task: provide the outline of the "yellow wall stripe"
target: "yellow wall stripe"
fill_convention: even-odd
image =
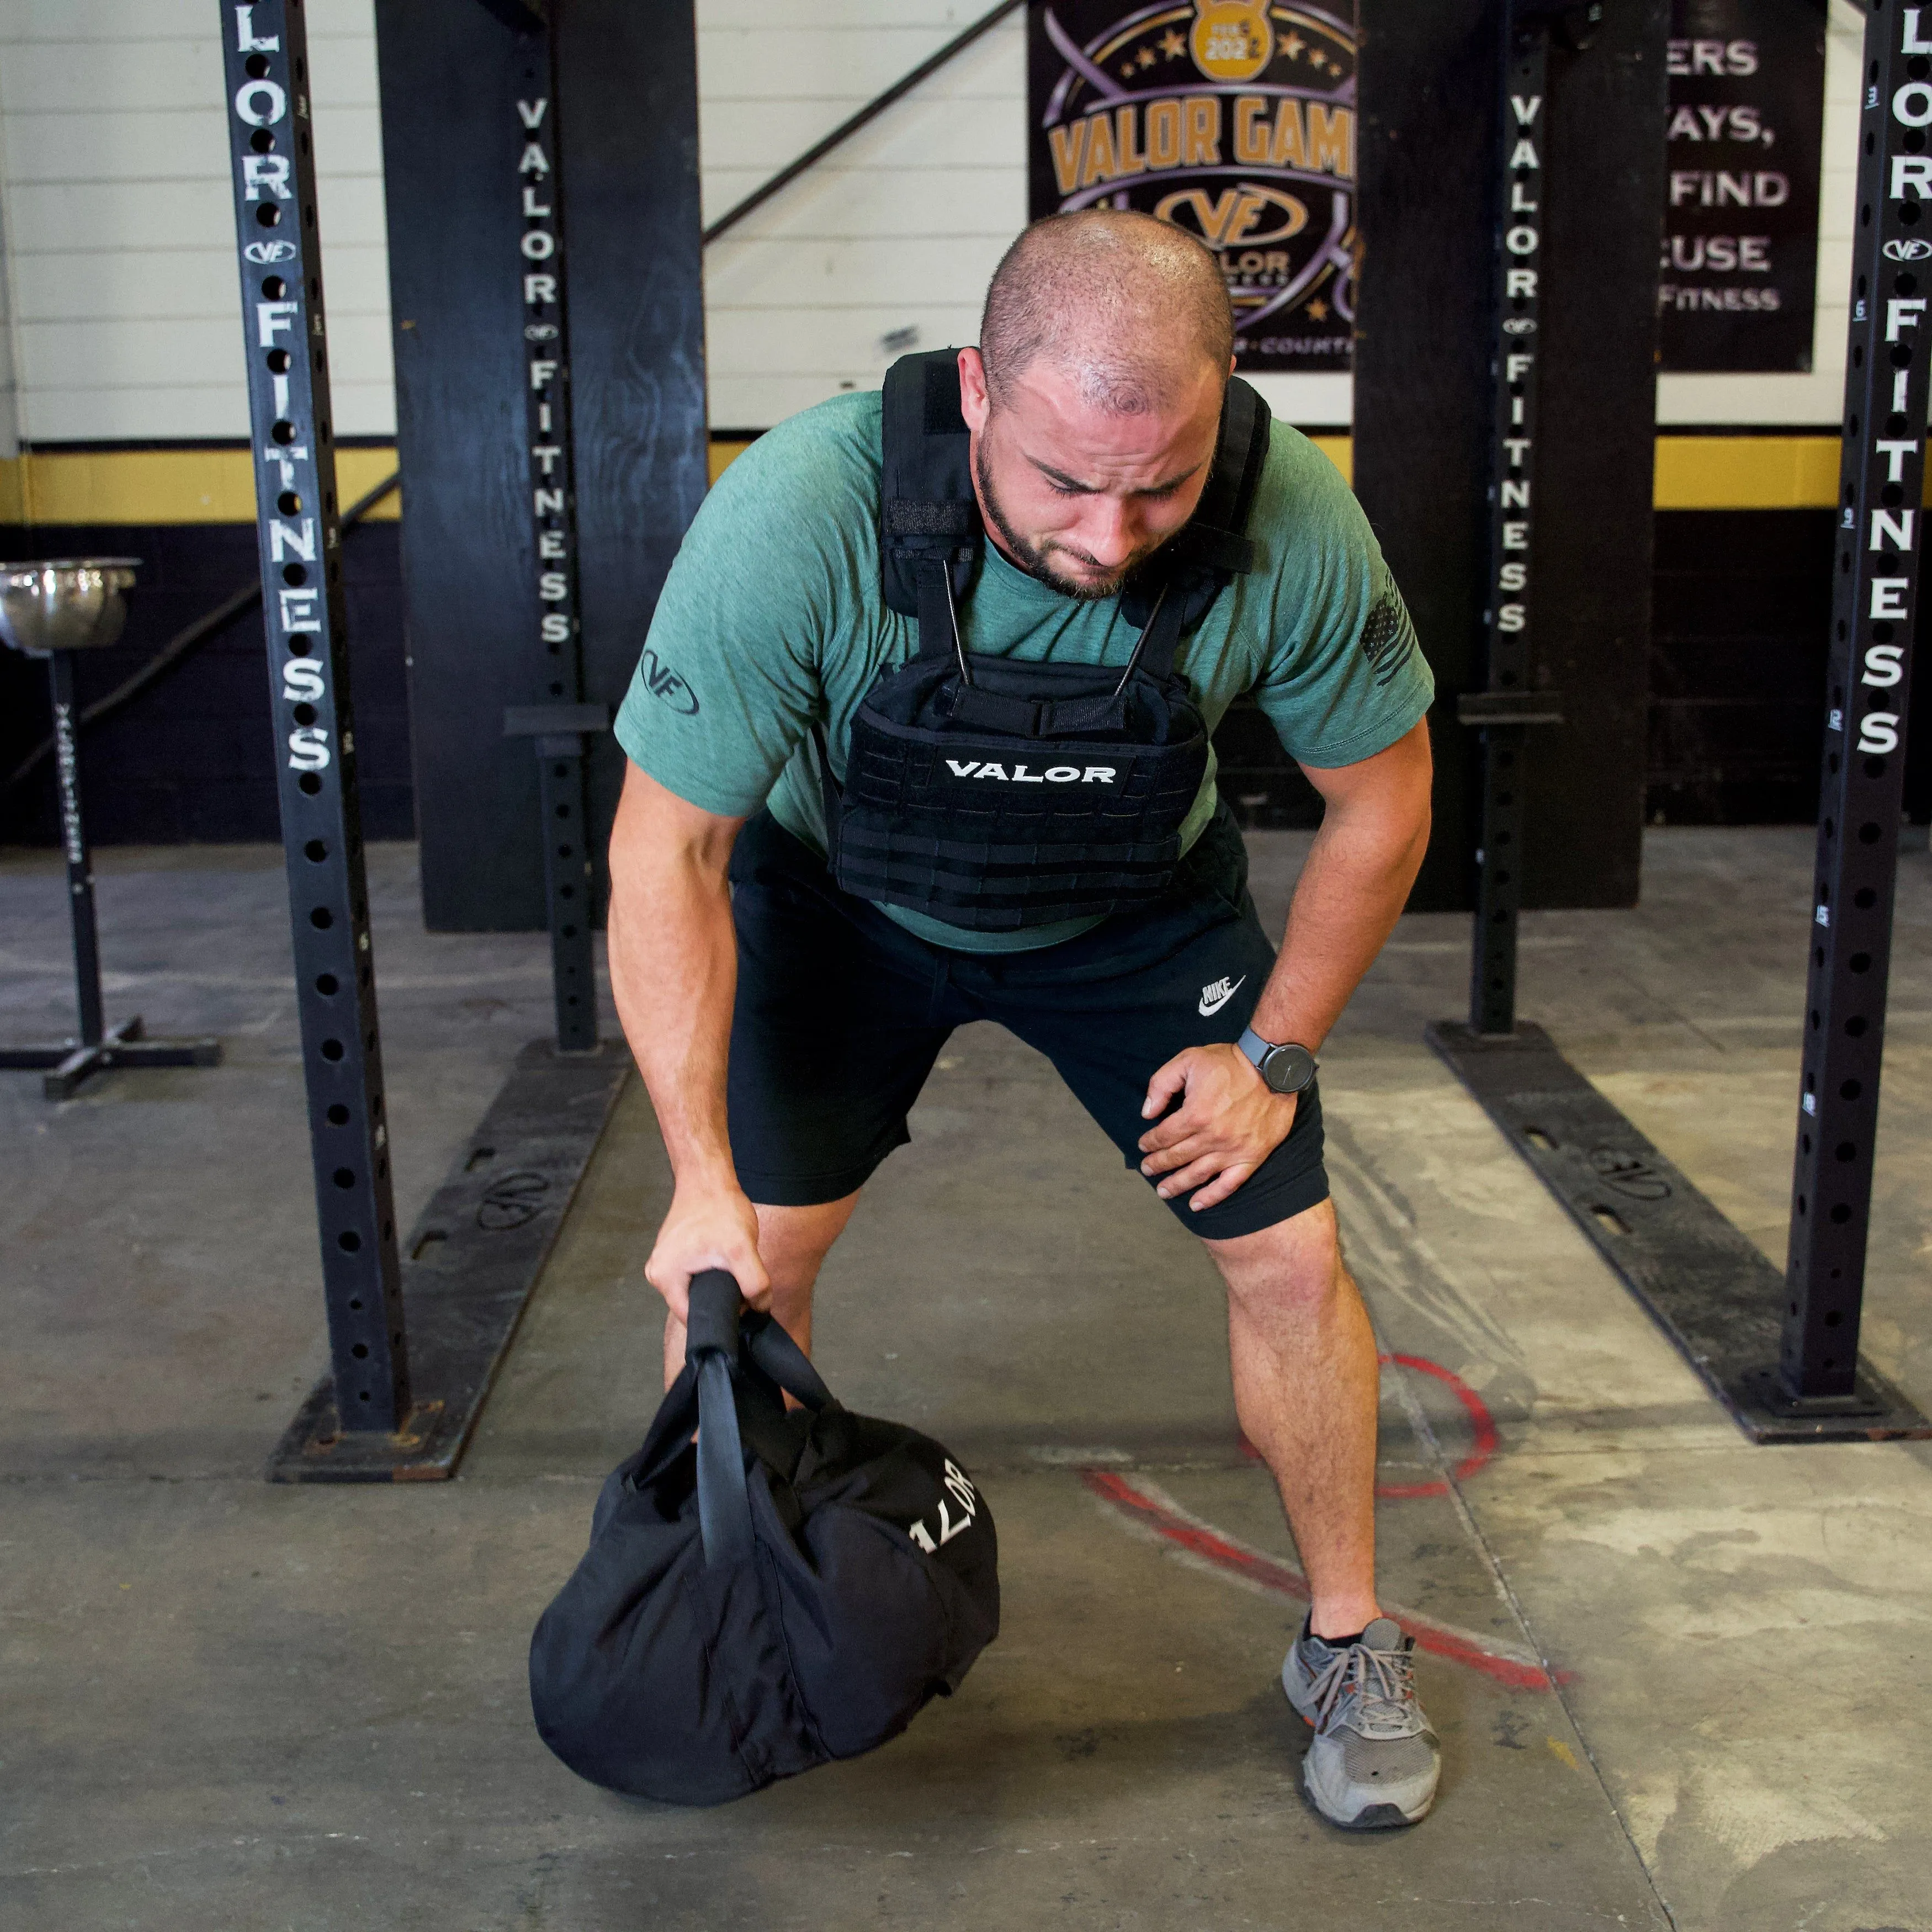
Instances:
[[[1315,435],[1310,439],[1336,466],[1345,479],[1352,484],[1352,439],[1340,435]]]
[[[1660,436],[1657,440],[1654,505],[1658,509],[1772,509],[1830,507],[1835,502],[1840,464],[1841,442],[1832,436],[1699,437]]]
[[[0,520],[29,524],[183,524],[250,523],[255,519],[255,490],[250,454],[246,449],[161,449],[104,452],[30,452],[0,466],[12,478],[0,482]],[[344,505],[353,502],[396,469],[393,448],[352,448],[337,451],[338,488]],[[368,513],[371,520],[394,520],[400,515],[399,492],[393,493]]]
[[[750,439],[719,439],[714,440],[710,443],[708,454],[710,482],[715,483],[724,469],[750,446]]]
[[[250,456],[246,450],[158,449],[113,452],[34,452],[0,463],[0,523],[12,524],[180,524],[251,522],[255,496]],[[1841,447],[1836,436],[1822,434],[1751,436],[1660,435],[1657,439],[1654,506],[1660,510],[1826,508],[1835,501]],[[344,503],[354,501],[395,468],[392,448],[338,449],[338,484]],[[1311,439],[1348,478],[1352,476],[1352,441],[1346,435],[1318,435]],[[712,443],[710,454],[712,481],[749,443],[736,440]],[[392,520],[400,514],[400,491],[375,507],[372,520]],[[1927,502],[1932,502],[1932,467],[1928,470]]]

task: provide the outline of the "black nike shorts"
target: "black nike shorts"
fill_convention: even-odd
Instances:
[[[1146,1088],[1154,1071],[1186,1047],[1238,1040],[1276,960],[1246,888],[1246,854],[1239,830],[1224,807],[1185,857],[1170,892],[1148,907],[1115,915],[1073,940],[1033,951],[989,956],[932,946],[836,886],[818,855],[762,812],[742,831],[730,867],[740,966],[728,1086],[730,1136],[740,1183],[754,1202],[782,1207],[826,1204],[856,1192],[894,1148],[910,1141],[907,1115],[955,1027],[992,1019],[1046,1055],[1137,1174]],[[1312,1085],[1302,1095],[1291,1133],[1229,1199],[1196,1214],[1182,1194],[1168,1202],[1184,1225],[1207,1239],[1237,1238],[1288,1220],[1328,1198],[1319,1095]]]

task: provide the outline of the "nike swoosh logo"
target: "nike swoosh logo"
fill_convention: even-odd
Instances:
[[[1245,982],[1245,975],[1243,979],[1211,999],[1204,994],[1198,1009],[1201,1016],[1208,1017],[1216,1013],[1228,1003]]]

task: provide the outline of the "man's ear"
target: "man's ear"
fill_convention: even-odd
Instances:
[[[968,347],[958,351],[962,414],[970,431],[976,435],[983,432],[990,415],[990,398],[982,358],[977,348]]]

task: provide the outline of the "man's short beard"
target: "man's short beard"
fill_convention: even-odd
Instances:
[[[1153,544],[1132,556],[1119,571],[1095,583],[1064,577],[1048,561],[1048,553],[1020,536],[1006,514],[994,488],[982,440],[975,460],[976,476],[986,512],[1013,561],[1029,574],[1064,596],[1082,602],[1101,602],[1118,595],[1132,573],[1159,545]]]

